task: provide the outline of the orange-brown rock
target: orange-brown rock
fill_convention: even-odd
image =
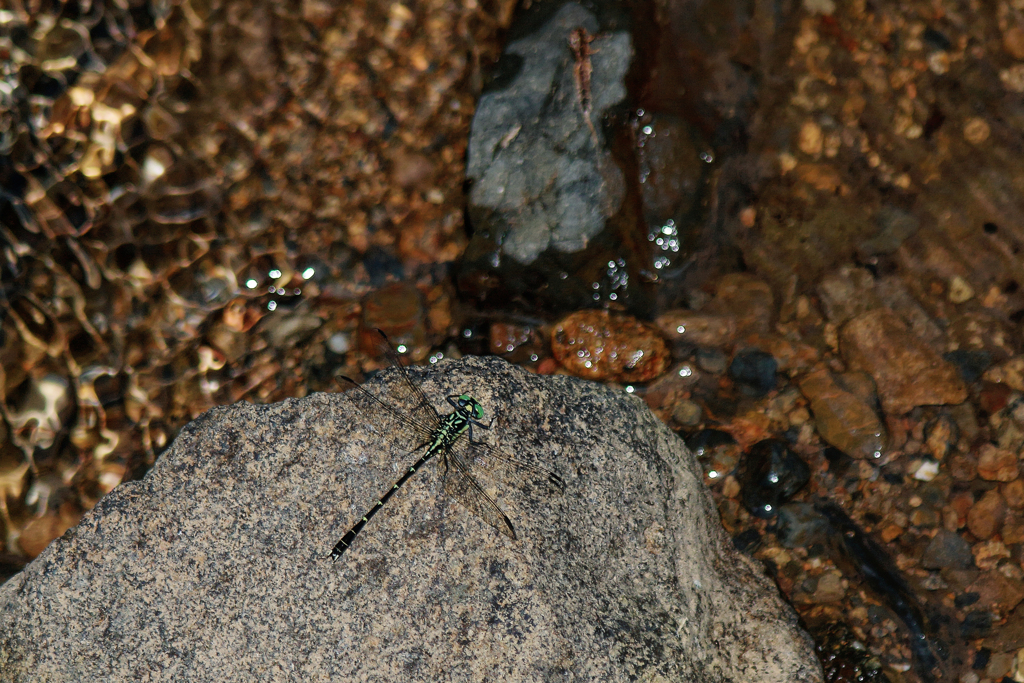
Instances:
[[[1007,483],[1001,487],[1001,492],[1009,507],[1013,509],[1020,509],[1024,508],[1024,480],[1018,478]]]
[[[721,348],[730,346],[735,342],[737,323],[734,316],[710,314],[679,309],[666,312],[655,320],[656,325],[668,339],[678,338],[698,346]]]
[[[911,333],[907,325],[889,309],[882,308],[866,312],[850,320],[840,330],[840,350],[851,369],[865,370],[874,378],[884,410],[890,415],[901,415],[918,406],[929,405],[960,404],[967,398],[967,388],[953,365],[945,360],[934,350]]]
[[[856,395],[846,390],[838,384],[827,369],[822,368],[806,375],[799,383],[800,390],[808,400],[815,419],[817,429],[822,438],[851,457],[873,459],[881,457],[886,444],[886,429],[872,407]]]
[[[974,503],[967,515],[967,527],[973,535],[982,540],[988,540],[998,531],[1002,524],[1006,513],[1006,504],[998,490],[989,490],[981,498]]]
[[[668,366],[670,354],[664,340],[653,328],[627,315],[613,315],[606,311],[589,310],[572,313],[556,325],[552,338],[552,350],[556,359],[574,375],[595,380],[613,380],[625,382],[646,382],[660,376]]]
[[[1018,478],[1019,474],[1018,458],[1015,452],[997,447],[991,444],[986,444],[979,450],[977,467],[978,475],[983,479],[991,481],[1009,482]]]

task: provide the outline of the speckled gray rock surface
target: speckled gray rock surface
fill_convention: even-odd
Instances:
[[[326,559],[333,544],[410,462],[375,448],[379,440],[344,396],[319,394],[266,407],[243,404],[211,410],[186,427],[144,480],[122,485],[16,577],[0,587],[0,677],[3,681],[252,680],[335,681],[715,681],[792,683],[823,680],[809,641],[764,574],[729,544],[693,459],[679,440],[635,397],[568,377],[537,377],[498,359],[469,358],[414,372],[439,408],[452,391],[469,392],[498,415],[493,428],[477,437],[562,474],[567,484],[565,494],[495,486],[499,501],[513,519],[520,538],[512,543],[443,495],[433,466],[416,476],[369,525],[337,564]]]

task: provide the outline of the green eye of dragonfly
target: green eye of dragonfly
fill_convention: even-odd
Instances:
[[[464,394],[459,397],[458,401],[459,407],[468,408],[468,411],[474,420],[483,420],[485,413],[481,405],[473,398]]]
[[[544,481],[553,490],[562,491],[565,484],[557,474],[505,454],[473,440],[472,428],[489,429],[481,421],[486,413],[479,402],[465,394],[447,397],[455,411],[442,418],[402,365],[400,357],[383,332],[380,332],[379,349],[388,359],[397,376],[388,386],[387,394],[380,399],[347,378],[341,377],[352,388],[346,395],[358,406],[362,414],[375,428],[389,451],[424,452],[341,539],[333,548],[331,555],[335,560],[343,554],[368,522],[415,472],[431,458],[436,458],[446,493],[456,499],[467,509],[496,530],[515,541],[516,533],[509,518],[486,493],[474,477],[474,471],[499,473],[516,483],[525,484],[529,481]]]

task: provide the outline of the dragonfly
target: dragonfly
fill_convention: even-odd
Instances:
[[[384,333],[378,329],[377,349],[386,356],[395,378],[380,398],[343,375],[336,378],[367,420],[373,425],[391,450],[404,450],[409,456],[421,453],[419,457],[334,546],[330,557],[335,561],[345,553],[365,526],[399,489],[431,459],[436,460],[445,493],[498,532],[514,541],[517,535],[511,520],[485,491],[474,476],[473,471],[492,473],[522,486],[540,482],[552,492],[563,492],[565,487],[563,479],[553,472],[509,455],[474,439],[473,429],[490,429],[494,421],[484,425],[485,411],[477,400],[466,394],[453,394],[446,398],[453,411],[442,417],[418,385],[413,382],[398,352]]]

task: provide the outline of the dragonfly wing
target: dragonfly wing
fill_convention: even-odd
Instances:
[[[390,365],[396,369],[392,372],[398,376],[389,388],[389,398],[394,401],[398,409],[406,411],[412,420],[423,425],[429,425],[433,431],[441,422],[441,417],[423,392],[421,388],[414,383],[402,362],[401,357],[385,334],[378,329],[379,337],[376,342],[377,352],[388,359]]]
[[[562,492],[565,488],[564,480],[556,473],[542,467],[528,463],[482,443],[463,438],[455,443],[452,450],[454,455],[470,469],[479,470],[496,475],[510,482],[521,486],[531,483],[542,483],[554,492]]]
[[[513,540],[517,538],[515,531],[509,518],[487,494],[472,476],[466,464],[454,453],[450,452],[444,457],[444,488],[447,495],[451,496],[475,515],[499,532]]]
[[[389,395],[380,398],[363,388],[347,377],[337,377],[337,381],[348,389],[345,395],[360,411],[365,419],[377,430],[385,443],[393,444],[399,449],[410,451],[432,440],[432,435],[435,427],[413,419],[393,403]]]

